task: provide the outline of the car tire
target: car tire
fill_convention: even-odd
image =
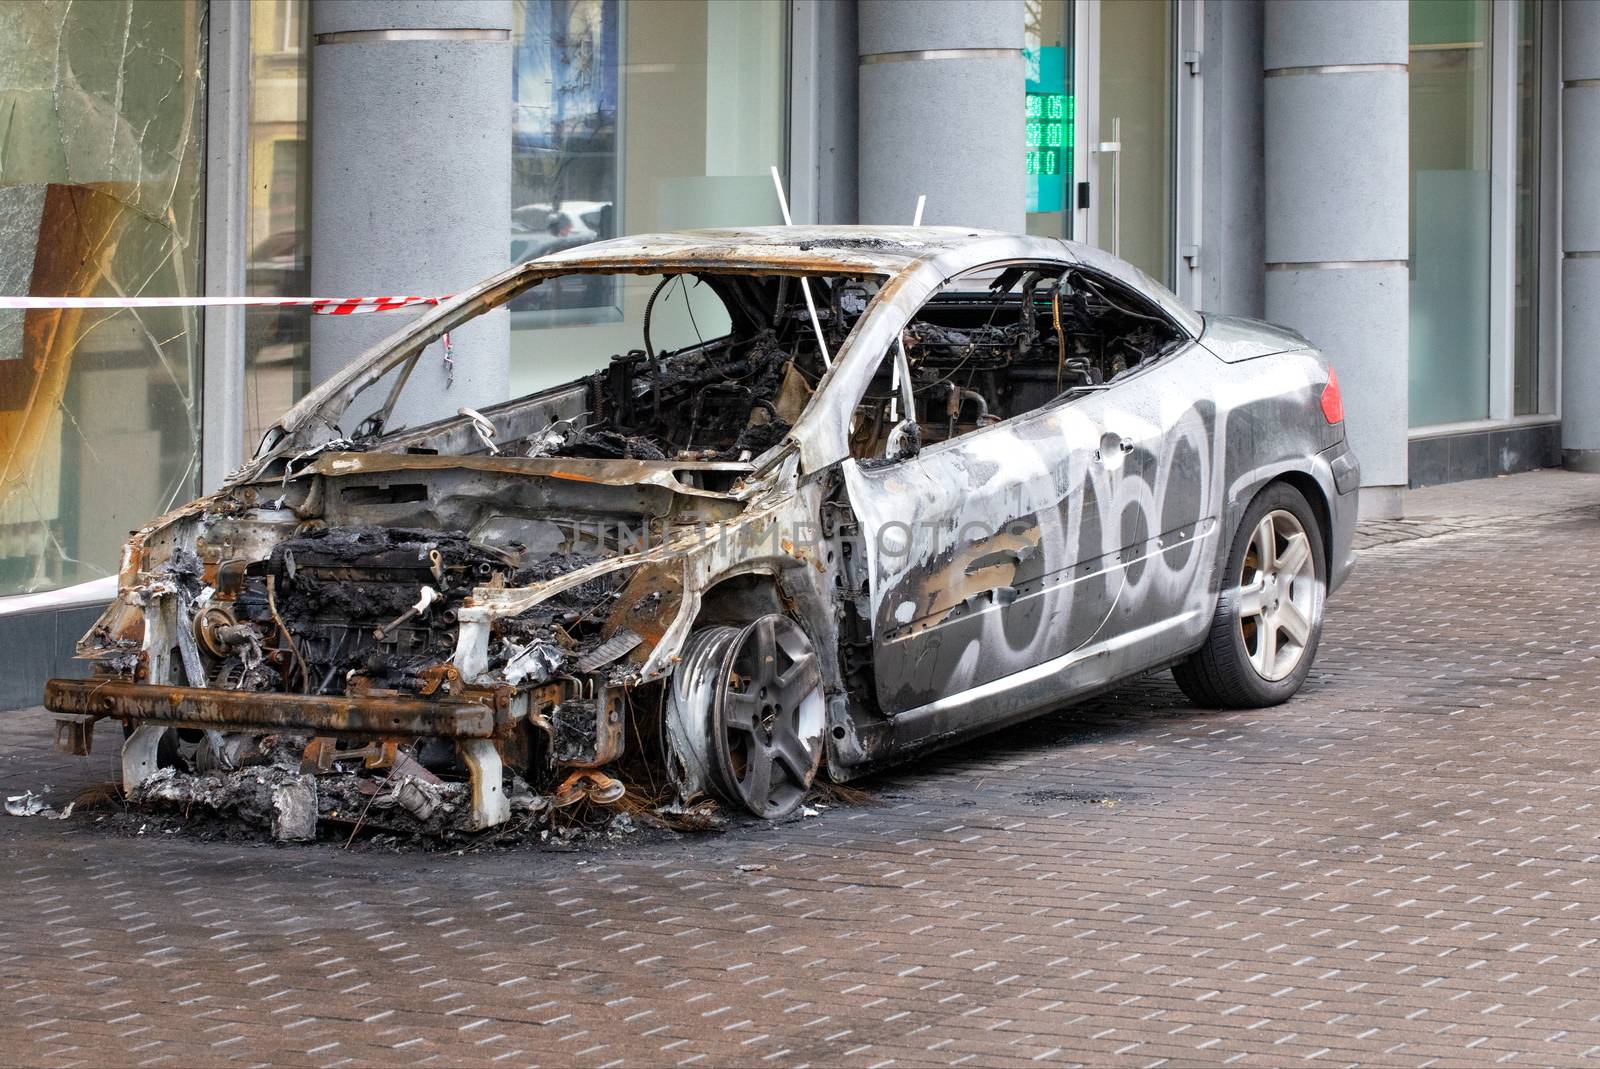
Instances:
[[[1178,685],[1193,702],[1203,707],[1258,708],[1280,704],[1297,693],[1311,669],[1321,632],[1326,595],[1326,557],[1323,532],[1314,510],[1300,490],[1280,481],[1263,489],[1247,508],[1231,546],[1211,627],[1203,646],[1172,670]],[[1261,548],[1271,543],[1270,554]]]

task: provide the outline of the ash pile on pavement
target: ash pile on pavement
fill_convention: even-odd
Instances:
[[[358,759],[320,770],[305,763],[303,738],[265,737],[238,767],[223,767],[177,755],[181,766],[162,767],[125,796],[114,783],[97,784],[68,801],[48,802],[49,788],[6,798],[6,811],[14,816],[67,820],[121,836],[180,835],[205,841],[239,843],[330,843],[353,849],[398,852],[471,852],[525,849],[567,851],[600,847],[637,839],[666,839],[684,833],[719,833],[741,824],[766,825],[766,821],[730,813],[708,798],[688,806],[658,804],[632,788],[602,802],[592,795],[538,795],[521,776],[507,769],[502,785],[512,810],[508,822],[486,829],[472,828],[469,784],[440,778],[402,750],[389,769],[365,769]],[[869,795],[851,788],[820,782],[787,822],[815,817],[832,806],[869,802]]]
[[[472,828],[469,784],[440,778],[402,750],[389,769],[368,770],[358,762],[336,763],[328,769],[307,768],[303,757],[304,739],[268,737],[237,768],[179,761],[189,767],[162,767],[124,797],[110,784],[62,809],[49,807],[33,792],[9,801],[8,811],[19,816],[44,816],[60,819],[76,812],[117,832],[183,834],[206,840],[300,842],[325,841],[374,848],[439,850],[526,845],[566,848],[581,843],[609,843],[666,822],[631,806],[601,806],[584,797],[539,795],[517,773],[506,771],[502,785],[512,809],[509,822],[489,829]],[[721,818],[707,811],[697,823],[702,827],[717,827]],[[125,803],[111,810],[104,804],[114,799]]]
[[[343,824],[354,830],[359,824],[419,837],[444,839],[468,833],[467,785],[403,774],[377,778],[336,771],[320,775],[303,772],[284,762],[202,773],[163,768],[133,789],[128,801],[155,811],[206,812],[286,842],[315,840],[320,823]],[[515,817],[526,817],[547,807],[519,778],[509,777],[508,789]]]

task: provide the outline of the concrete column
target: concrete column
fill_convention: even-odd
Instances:
[[[1363,516],[1396,516],[1407,480],[1409,183],[1408,74],[1408,5],[1394,0],[1266,0],[1263,46],[1266,318],[1301,331],[1323,350],[1339,372],[1350,440],[1363,469]]]
[[[313,4],[311,287],[318,296],[455,293],[508,266],[511,168],[511,1],[507,0],[344,0]],[[452,333],[454,373],[450,384],[438,344],[423,356],[391,425],[412,425],[507,399],[510,319],[502,308]],[[406,323],[403,313],[349,317],[313,317],[311,336],[312,378],[319,382]]]
[[[1565,467],[1588,472],[1600,472],[1600,3],[1560,4],[1562,49],[1561,152],[1562,340],[1562,439]]]
[[[223,0],[208,5],[205,165],[205,294],[211,297],[246,294],[250,189],[249,160],[251,57],[249,3],[238,0]],[[216,492],[225,476],[241,465],[258,443],[246,441],[246,314],[243,308],[213,307],[203,315],[202,448],[202,492]]]
[[[1020,233],[1025,228],[1025,74],[1021,57],[1025,24],[1024,0],[859,0],[859,218],[865,224],[909,224],[919,193],[928,196],[923,223],[980,227]]]
[[[1204,311],[1261,318],[1264,312],[1263,177],[1262,166],[1263,0],[1231,0],[1223,4],[1205,4],[1202,73],[1204,81],[1201,154],[1203,172],[1199,305]]]
[[[856,0],[794,2],[791,21],[790,201],[796,222],[848,224],[857,222],[858,74],[858,12]]]

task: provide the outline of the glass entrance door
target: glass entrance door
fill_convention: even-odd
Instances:
[[[1491,148],[1493,121],[1491,6],[1488,0],[1413,0],[1411,5],[1409,85],[1411,201],[1409,416],[1413,427],[1484,419],[1490,414]]]
[[[1025,10],[1027,232],[1081,241],[1117,254],[1169,286],[1175,283],[1177,66],[1178,12],[1175,0],[1028,0]]]
[[[1128,261],[1169,286],[1174,281],[1175,215],[1174,156],[1176,14],[1174,0],[1121,0],[1092,3],[1086,12],[1093,49],[1080,112],[1094,127],[1084,142],[1088,150],[1085,170],[1090,186],[1083,210],[1087,240]]]

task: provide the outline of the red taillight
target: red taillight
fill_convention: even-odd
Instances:
[[[1344,413],[1341,394],[1336,373],[1333,366],[1328,364],[1328,379],[1320,395],[1320,403],[1322,412],[1328,424],[1338,424],[1344,420]]]

